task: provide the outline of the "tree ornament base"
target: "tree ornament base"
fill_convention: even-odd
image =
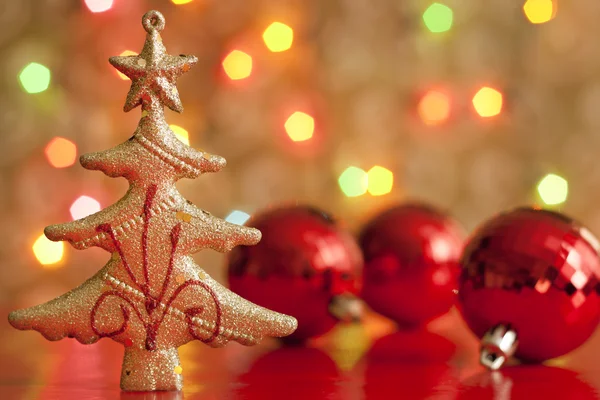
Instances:
[[[178,352],[176,348],[162,349],[150,351],[143,349],[131,347],[125,349],[125,353],[122,367],[121,384],[121,389],[125,391],[178,391],[182,389],[183,385],[182,369],[180,363]]]

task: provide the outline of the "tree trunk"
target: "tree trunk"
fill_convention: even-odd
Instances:
[[[131,347],[126,347],[122,368],[121,383],[121,389],[125,391],[154,391],[158,390],[173,391],[181,390],[183,385],[179,356],[176,348],[160,349],[150,351],[143,349]]]

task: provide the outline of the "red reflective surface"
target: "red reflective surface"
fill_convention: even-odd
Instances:
[[[86,346],[68,338],[58,342],[48,342],[35,332],[21,332],[13,329],[4,321],[0,323],[0,400],[22,399],[65,400],[100,399],[153,400],[236,399],[441,399],[445,400],[468,399],[571,399],[584,400],[596,398],[600,384],[600,366],[596,360],[600,350],[600,335],[596,335],[576,351],[553,361],[553,365],[531,365],[507,367],[496,373],[489,372],[478,365],[478,344],[455,311],[431,323],[427,331],[397,332],[393,325],[377,316],[368,316],[362,326],[340,325],[308,347],[278,348],[276,341],[268,341],[254,348],[231,344],[222,349],[213,349],[196,342],[180,348],[184,379],[184,390],[180,393],[124,393],[118,389],[123,347],[109,340],[102,340],[94,345]]]
[[[335,296],[347,293],[357,294],[360,286],[362,270],[362,259],[359,248],[350,234],[339,227],[323,211],[303,206],[293,206],[265,211],[253,217],[246,225],[258,228],[262,233],[262,238],[257,246],[238,246],[228,255],[228,279],[230,289],[248,300],[265,307],[298,318],[298,330],[288,338],[301,340],[320,335],[330,330],[338,321],[329,311],[329,306]]]
[[[492,373],[487,372],[478,374],[461,383],[458,399],[463,400],[474,400],[491,398],[501,400],[505,399],[518,400],[540,399],[587,400],[598,399],[597,391],[587,382],[580,377],[578,373],[564,368],[548,366],[517,366]]]
[[[445,214],[426,205],[414,204],[406,204],[391,208],[378,215],[365,225],[360,235],[359,243],[363,251],[365,262],[362,296],[372,309],[404,326],[418,326],[448,311],[457,298],[453,291],[458,287],[457,279],[459,272],[458,262],[463,246],[463,234],[458,224]]]
[[[251,364],[247,372],[239,376],[240,387],[235,390],[235,394],[242,398],[257,399],[275,398],[296,399],[331,398],[340,398],[340,389],[338,383],[342,380],[341,373],[336,364],[328,354],[318,348],[284,347],[273,350],[260,356]],[[275,385],[274,380],[278,381]]]
[[[460,307],[466,321],[476,335],[482,336],[487,330],[499,323],[510,324],[517,331],[519,343],[516,356],[533,361],[545,360],[565,354],[580,345],[594,332],[600,320],[600,298],[597,292],[600,275],[600,260],[597,255],[596,240],[589,232],[564,216],[552,212],[529,209],[518,209],[493,218],[477,230],[466,246],[462,261],[463,270],[459,292]]]

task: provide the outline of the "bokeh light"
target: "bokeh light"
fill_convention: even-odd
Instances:
[[[172,124],[173,125],[169,125],[169,127],[180,141],[185,144],[188,145],[190,144],[189,139],[189,134],[187,130],[180,126]]]
[[[368,192],[373,196],[378,196],[387,194],[392,191],[394,178],[393,173],[389,170],[383,167],[379,166],[374,166],[367,172]]]
[[[48,161],[54,168],[65,168],[74,164],[77,156],[77,146],[71,141],[61,137],[55,137],[45,146],[45,154]]]
[[[453,12],[451,8],[443,4],[439,3],[433,3],[427,8],[423,14],[422,18],[425,25],[431,32],[435,33],[439,33],[448,31],[451,27],[453,22]]]
[[[86,5],[90,11],[96,13],[103,12],[108,10],[113,6],[114,0],[85,0]]]
[[[568,194],[568,184],[567,180],[560,176],[555,174],[548,174],[541,179],[537,186],[537,190],[542,201],[547,205],[556,205],[564,203],[566,201]]]
[[[422,97],[418,105],[418,114],[422,121],[427,125],[434,125],[441,124],[449,118],[451,108],[451,104],[449,96],[442,92],[434,90],[431,90]]]
[[[83,218],[100,211],[101,207],[100,203],[95,199],[91,197],[83,195],[76,199],[73,203],[70,208],[70,213],[74,221]]]
[[[314,131],[314,118],[307,114],[299,111],[292,114],[286,121],[284,125],[286,131],[291,140],[295,142],[305,141],[311,139],[313,135]]]
[[[177,5],[181,5],[190,3],[194,0],[171,0],[173,4]]]
[[[523,7],[523,11],[528,20],[533,24],[539,24],[547,22],[551,20],[555,17],[556,11],[556,7],[553,0],[527,0]]]
[[[239,210],[235,210],[228,214],[227,217],[224,219],[228,222],[239,225],[243,225],[250,217],[251,216],[247,213]]]
[[[56,264],[62,260],[64,253],[64,242],[54,242],[49,240],[46,236],[42,234],[37,238],[32,247],[33,252],[35,256],[39,263],[45,266]]]
[[[483,87],[473,96],[472,103],[478,115],[485,118],[495,116],[501,113],[503,104],[503,94],[497,90],[490,87]]]
[[[239,80],[244,79],[250,76],[252,69],[253,62],[251,56],[239,50],[232,50],[225,58],[222,63],[223,68],[228,77],[233,80]]]
[[[264,32],[262,36],[265,44],[270,51],[275,52],[280,52],[285,51],[291,48],[293,41],[293,29],[287,25],[280,22],[273,22]]]
[[[28,93],[39,93],[45,91],[49,86],[51,78],[50,70],[45,66],[36,62],[32,62],[22,69],[19,75],[19,80],[24,90]]]
[[[362,169],[354,166],[350,166],[344,170],[338,179],[338,183],[343,193],[348,197],[355,197],[360,196],[366,193],[368,189],[368,176],[366,172]]]
[[[126,50],[119,54],[119,56],[127,56],[138,55],[138,53],[134,51],[130,50]],[[115,71],[120,78],[124,80],[129,80],[130,78],[126,76],[126,75],[115,69]]]

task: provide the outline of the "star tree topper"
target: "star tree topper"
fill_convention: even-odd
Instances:
[[[248,345],[256,344],[265,336],[286,337],[296,329],[298,323],[294,318],[265,309],[242,298],[220,285],[195,264],[190,255],[204,248],[225,252],[237,245],[254,245],[261,237],[259,230],[229,223],[197,208],[177,191],[174,183],[181,178],[195,178],[206,172],[217,172],[226,165],[224,158],[193,149],[178,140],[164,119],[164,105],[180,113],[183,107],[174,81],[198,61],[194,56],[172,56],[167,54],[159,33],[164,27],[164,17],[158,11],[150,11],[141,19],[148,36],[140,56],[112,57],[110,63],[133,80],[124,108],[126,112],[141,104],[142,116],[134,135],[127,141],[111,149],[82,156],[81,163],[84,168],[101,171],[111,177],[124,177],[131,183],[128,192],[116,203],[97,213],[79,220],[47,227],[44,232],[49,239],[67,241],[78,250],[96,246],[111,252],[112,257],[98,273],[77,288],[45,304],[12,312],[9,316],[10,324],[19,329],[40,331],[49,341],[72,337],[85,344],[91,344],[106,336],[124,345],[125,352],[121,376],[121,389],[135,391],[182,389],[181,369],[177,348],[192,340],[199,340],[213,347],[222,346],[232,340]]]

